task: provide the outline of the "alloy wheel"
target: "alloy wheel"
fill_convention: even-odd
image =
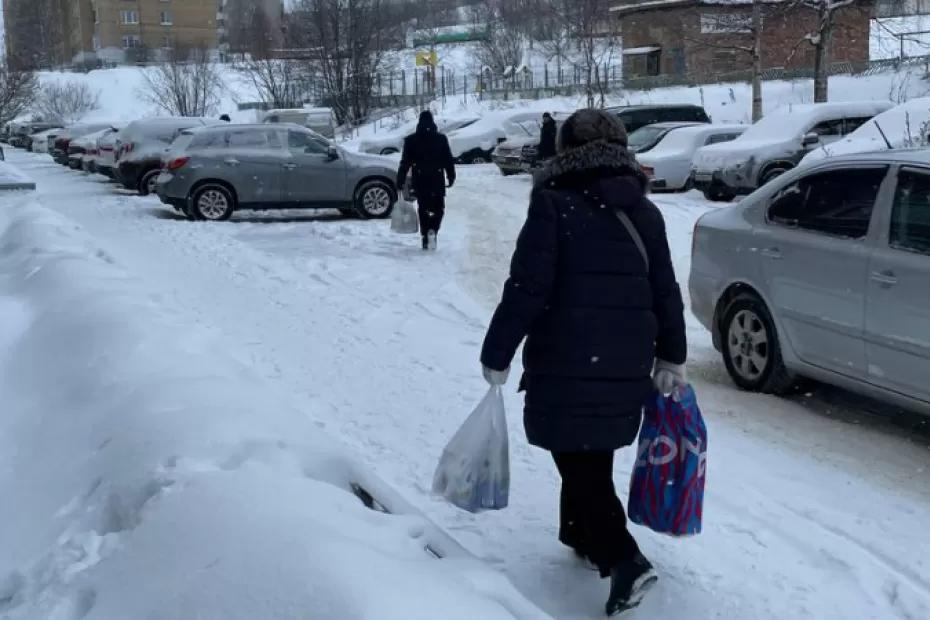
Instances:
[[[198,200],[198,209],[200,213],[205,219],[212,220],[221,219],[227,212],[229,208],[229,202],[226,196],[220,191],[213,188],[202,193]]]
[[[733,363],[734,370],[744,379],[748,381],[757,381],[765,371],[770,361],[770,351],[767,331],[764,323],[756,313],[750,310],[740,310],[733,318],[728,329],[727,340],[728,350]]]
[[[366,213],[374,218],[386,214],[391,207],[391,197],[388,191],[384,187],[376,186],[368,189],[364,194],[362,199],[363,207]]]

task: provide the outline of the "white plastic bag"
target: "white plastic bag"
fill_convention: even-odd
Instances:
[[[391,217],[391,231],[402,234],[416,234],[419,230],[417,208],[413,203],[406,200],[399,200],[395,205]]]
[[[434,476],[433,491],[457,507],[470,512],[504,509],[508,504],[510,475],[509,470],[509,445],[502,392],[500,386],[494,386],[466,420],[445,448]]]

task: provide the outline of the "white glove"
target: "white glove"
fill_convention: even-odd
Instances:
[[[508,368],[502,371],[493,370],[487,367],[483,366],[483,375],[487,382],[492,386],[503,386],[508,381],[510,369]]]
[[[654,366],[653,379],[655,385],[658,391],[665,395],[671,394],[677,387],[685,387],[687,384],[687,378],[685,365],[674,364],[657,358]]]

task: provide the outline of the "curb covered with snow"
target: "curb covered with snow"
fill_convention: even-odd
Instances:
[[[479,563],[353,459],[312,421],[294,410],[198,327],[183,324],[72,222],[23,198],[0,208],[0,491],[0,616],[11,619],[144,618],[272,619],[277,618],[545,618],[501,576]],[[352,482],[363,484],[392,515],[367,509],[349,490]]]

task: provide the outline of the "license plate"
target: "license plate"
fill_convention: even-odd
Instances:
[[[706,173],[694,173],[694,180],[698,182],[708,182],[713,180],[713,175]]]

